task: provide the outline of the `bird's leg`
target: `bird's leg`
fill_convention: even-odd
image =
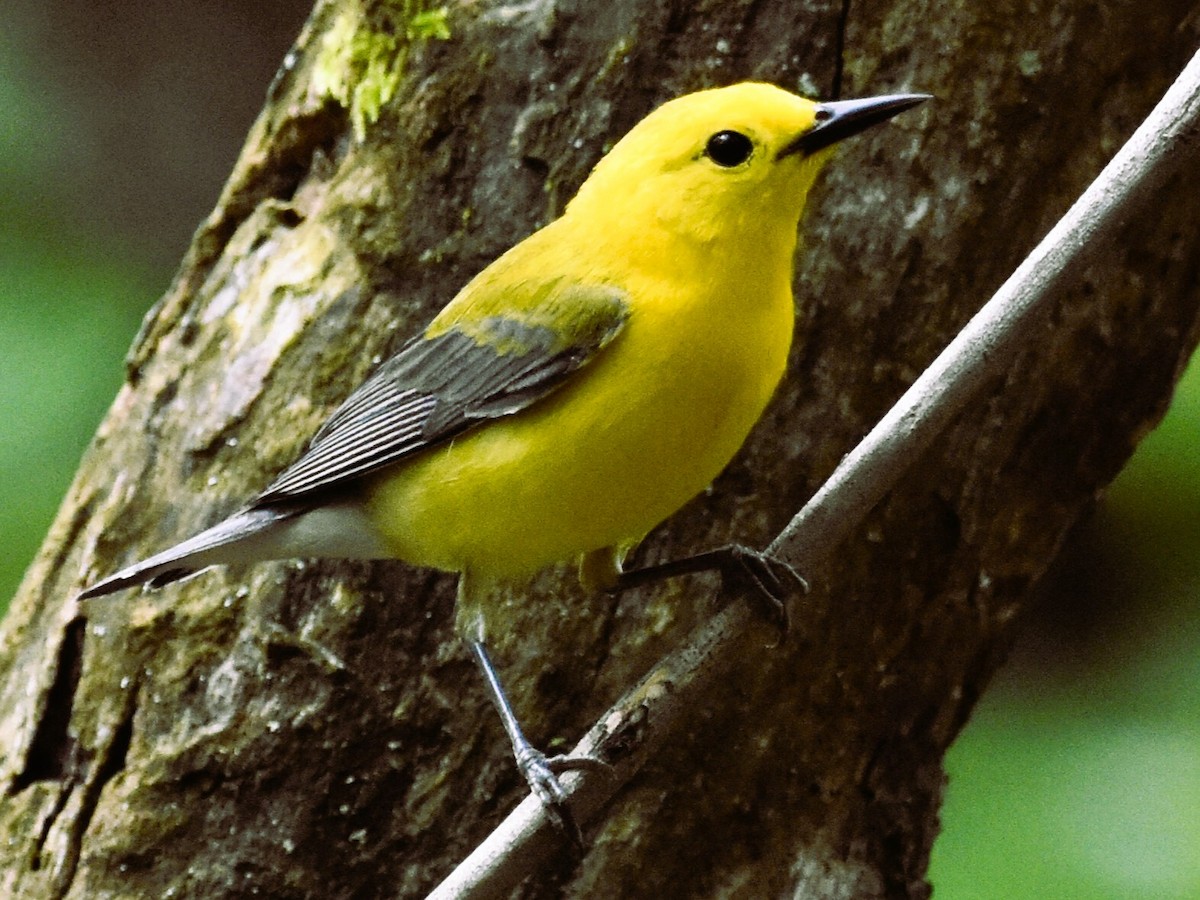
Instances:
[[[601,761],[587,757],[554,756],[549,758],[535,748],[525,736],[484,644],[477,640],[467,640],[468,644],[483,675],[491,699],[500,716],[504,728],[511,742],[517,766],[534,794],[541,802],[551,820],[571,841],[576,848],[583,848],[582,834],[567,804],[567,794],[556,775],[574,770],[607,771],[608,767]]]
[[[790,592],[787,581],[805,593],[808,589],[808,583],[791,565],[766,553],[738,544],[731,544],[687,557],[619,573],[609,591],[618,592],[667,578],[707,571],[716,571],[721,575],[723,592],[750,592],[761,602],[770,618],[786,633],[788,626],[787,599]]]

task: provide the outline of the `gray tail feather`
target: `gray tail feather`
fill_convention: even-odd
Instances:
[[[236,547],[261,534],[279,522],[296,514],[296,509],[270,507],[253,507],[234,514],[208,529],[170,548],[125,568],[90,586],[78,595],[80,600],[98,597],[140,584],[157,587],[185,577],[211,565],[252,559],[258,556],[244,548],[240,553]]]

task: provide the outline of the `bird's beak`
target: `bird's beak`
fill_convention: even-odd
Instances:
[[[817,106],[815,126],[794,139],[779,152],[777,159],[799,153],[807,156],[882,122],[931,98],[929,94],[893,94],[853,100],[824,102]]]

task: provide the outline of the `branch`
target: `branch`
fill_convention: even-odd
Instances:
[[[771,544],[768,551],[786,558],[803,571],[812,569],[854,531],[907,470],[982,389],[1012,364],[1024,343],[1035,339],[1041,315],[1052,299],[1112,237],[1116,228],[1152,199],[1161,186],[1200,150],[1200,53],[1196,54],[1148,117],[1073,206],[962,331],[914,383]],[[732,666],[736,640],[749,626],[753,615],[747,604],[729,605],[692,634],[686,645],[661,662],[599,720],[572,751],[612,763],[611,776],[573,773],[562,779],[578,821],[589,822],[672,733],[674,724],[717,677]],[[430,895],[431,900],[504,898],[551,853],[561,852],[562,844],[535,798],[529,795]]]

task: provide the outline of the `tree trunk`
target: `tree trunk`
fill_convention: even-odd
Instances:
[[[75,606],[74,592],[97,576],[191,534],[242,504],[288,463],[335,404],[489,260],[558,213],[605,148],[658,102],[694,88],[752,78],[843,96],[927,89],[937,100],[847,145],[812,202],[797,277],[798,328],[789,379],[743,453],[709,492],[653,535],[642,555],[649,562],[731,539],[764,545],[1041,236],[1157,100],[1198,42],[1192,3],[954,5],[752,2],[456,3],[443,21],[415,3],[320,2],[279,75],[226,189],[128,357],[128,376],[2,626],[0,894],[25,898],[128,896],[411,897],[428,891],[526,793],[469,658],[452,633],[453,578],[400,565],[290,562],[215,570],[157,593],[131,593]],[[1040,339],[977,408],[960,418],[834,559],[806,575],[815,589],[793,609],[792,636],[779,648],[766,625],[754,634],[738,667],[592,827],[587,853],[531,875],[528,897],[922,897],[944,779],[941,758],[1010,645],[1022,605],[1068,530],[1163,410],[1198,331],[1200,237],[1194,180],[1174,184],[1055,308]],[[516,606],[495,650],[532,738],[545,749],[567,744],[710,610],[711,586],[693,579],[617,599],[585,596],[552,571]]]

